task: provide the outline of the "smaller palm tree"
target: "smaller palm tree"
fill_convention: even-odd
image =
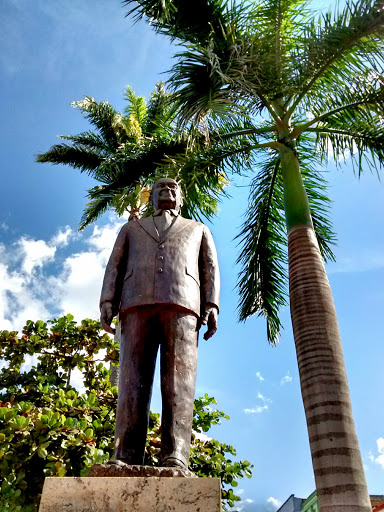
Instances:
[[[163,83],[159,82],[152,93],[148,102],[142,97],[136,95],[130,86],[125,87],[124,98],[127,103],[122,115],[107,101],[98,102],[90,97],[72,103],[96,129],[75,135],[63,135],[59,137],[67,142],[52,146],[47,152],[37,155],[37,161],[68,165],[88,174],[100,183],[88,190],[89,201],[84,210],[79,229],[81,230],[96,220],[110,208],[119,216],[123,216],[127,210],[132,218],[150,213],[149,196],[149,187],[159,176],[165,174],[179,181],[185,198],[182,210],[184,216],[191,218],[211,217],[217,210],[219,199],[228,183],[224,174],[215,170],[210,173],[174,166],[178,154],[193,153],[201,145],[205,144],[204,136],[200,131],[190,127],[183,130],[176,129],[174,122],[175,111],[170,94],[166,92]],[[172,166],[160,167],[161,162],[173,162]]]

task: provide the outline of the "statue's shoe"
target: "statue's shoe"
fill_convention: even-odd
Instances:
[[[114,465],[122,467],[124,467],[129,463],[119,459],[113,459],[108,461],[107,462],[106,464],[110,465]]]
[[[162,461],[161,467],[168,468],[173,468],[181,473],[183,476],[188,477],[196,477],[196,475],[191,471],[188,468],[181,460],[176,458],[171,457],[166,459]]]
[[[161,466],[164,467],[175,467],[183,469],[188,469],[185,463],[179,459],[173,457],[169,457],[162,461]]]

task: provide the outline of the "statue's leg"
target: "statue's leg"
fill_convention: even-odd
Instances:
[[[162,311],[161,316],[164,337],[161,342],[161,368],[162,412],[162,433],[161,458],[165,465],[176,465],[181,463],[188,467],[190,446],[196,376],[198,339],[198,318],[186,310],[169,307]]]
[[[130,464],[142,465],[144,461],[144,455],[148,423],[153,380],[158,343],[157,338],[153,334],[156,330],[156,318],[153,314],[153,307],[141,307],[128,310],[120,316],[121,326],[119,391],[116,418],[115,445],[115,458]]]

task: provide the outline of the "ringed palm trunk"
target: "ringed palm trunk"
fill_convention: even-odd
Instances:
[[[348,384],[334,302],[324,265],[313,228],[307,198],[300,171],[298,159],[294,149],[286,148],[280,152],[284,189],[284,197],[288,236],[290,307],[300,378],[301,389],[307,424],[320,512],[372,512],[353,418]]]

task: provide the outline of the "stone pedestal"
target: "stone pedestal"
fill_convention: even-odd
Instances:
[[[221,506],[220,480],[215,478],[153,477],[144,477],[101,476],[97,477],[79,477],[47,478],[46,477],[39,512],[199,512],[220,512]]]

